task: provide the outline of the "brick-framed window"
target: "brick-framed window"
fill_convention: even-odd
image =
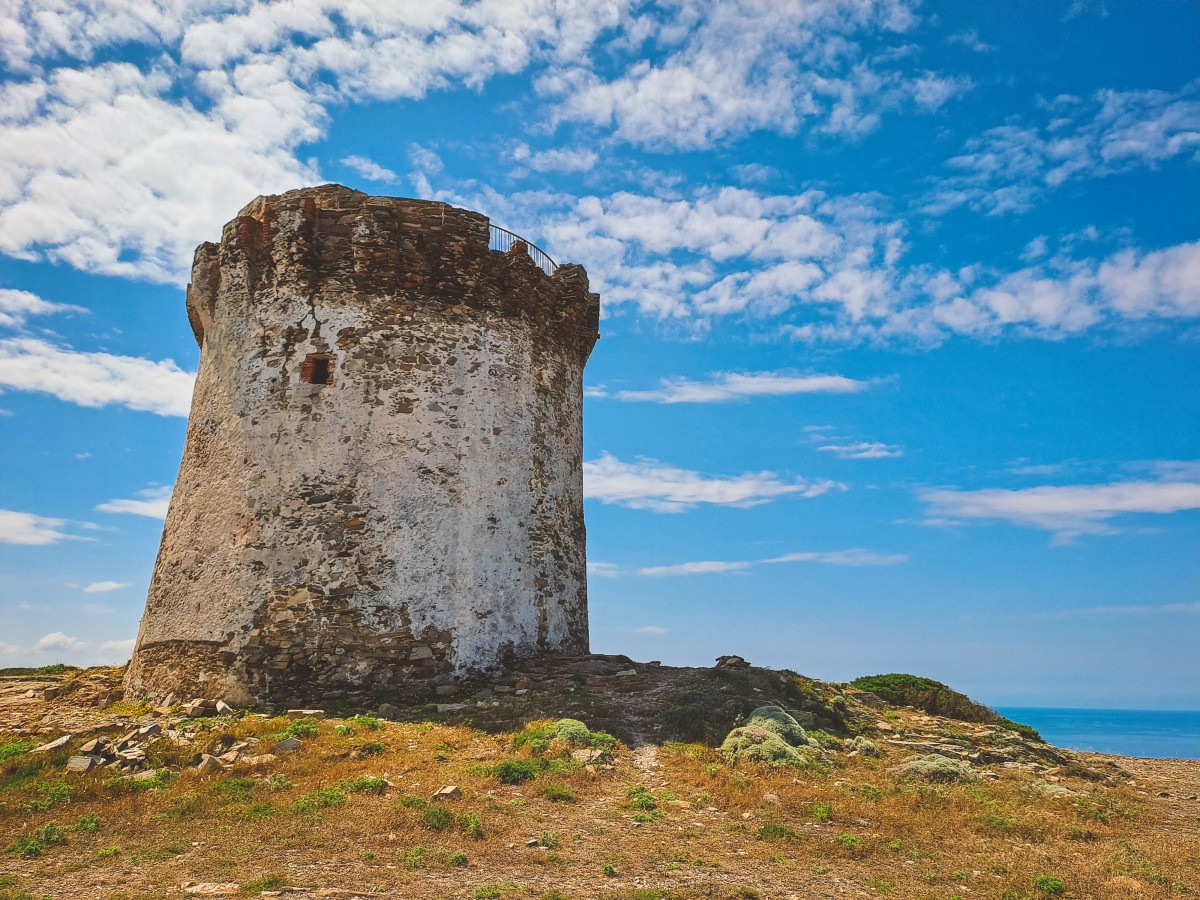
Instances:
[[[301,365],[300,376],[302,382],[317,385],[324,385],[332,383],[334,356],[330,354],[318,354],[308,354]]]

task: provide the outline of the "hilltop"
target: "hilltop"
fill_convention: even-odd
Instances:
[[[53,897],[312,896],[561,900],[565,898],[934,898],[1173,897],[1200,891],[1200,762],[1134,760],[1064,751],[1043,742],[1032,731],[954,704],[970,721],[893,703],[873,692],[762,668],[673,668],[609,656],[551,656],[525,663],[519,672],[434,693],[308,710],[229,710],[212,698],[123,698],[120,669],[10,672],[0,683],[0,898]],[[905,698],[942,711],[950,690],[940,685]],[[887,687],[929,684],[889,675]]]

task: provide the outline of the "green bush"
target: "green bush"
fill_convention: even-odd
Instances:
[[[95,814],[86,814],[81,816],[74,827],[76,831],[83,832],[94,832],[99,829],[101,822],[100,817]]]
[[[346,801],[346,795],[337,787],[326,787],[304,795],[296,799],[293,804],[296,810],[304,812],[314,812],[323,808],[343,805]]]
[[[454,822],[454,815],[448,808],[435,804],[427,807],[423,813],[421,819],[422,826],[428,829],[436,831],[442,831],[452,826]]]
[[[563,718],[551,723],[545,723],[529,726],[513,737],[512,748],[516,751],[527,745],[535,756],[545,753],[553,741],[558,740],[572,748],[587,748],[608,751],[612,750],[617,742],[615,737],[603,731],[592,731],[581,721],[568,718]]]
[[[482,840],[484,836],[482,825],[477,815],[468,811],[459,818],[459,824],[461,832],[466,836],[476,840]]]
[[[249,799],[257,783],[254,779],[239,777],[228,777],[217,781],[209,788],[212,792],[225,797],[232,801],[241,801]]]
[[[344,781],[337,786],[350,793],[366,793],[383,794],[386,790],[388,783],[384,778],[368,775],[360,775]]]
[[[47,811],[56,805],[69,803],[71,794],[71,787],[64,783],[57,783],[42,786],[42,796],[26,804],[26,808],[30,811],[42,812]]]
[[[318,720],[312,717],[299,717],[291,722],[281,733],[281,739],[292,737],[302,738],[303,737],[316,737],[319,733]]]
[[[385,744],[377,741],[364,743],[357,751],[360,756],[367,757],[382,754],[387,748]]]
[[[357,715],[347,720],[355,727],[359,727],[368,730],[377,730],[382,727],[383,721],[374,716],[368,715]]]
[[[815,821],[821,822],[830,821],[832,817],[832,807],[830,803],[814,803],[812,809],[812,816]]]
[[[1044,893],[1052,895],[1062,895],[1065,891],[1065,887],[1062,881],[1057,877],[1042,875],[1038,874],[1034,880],[1034,885],[1036,889]]]
[[[450,854],[448,861],[451,866],[458,867],[466,867],[468,864],[468,857],[466,853],[460,850]]]
[[[24,858],[35,858],[40,856],[46,848],[58,844],[65,843],[67,831],[66,827],[48,824],[35,830],[30,836],[19,838],[6,849],[8,853],[18,855]]]
[[[19,740],[14,740],[0,744],[0,763],[6,762],[23,755],[37,746],[34,742]]]
[[[895,705],[913,706],[930,714],[971,722],[996,725],[1019,733],[1032,740],[1041,741],[1040,735],[1029,726],[1014,722],[1000,715],[993,710],[935,680],[902,673],[893,673],[882,675],[866,676],[856,679],[850,683],[852,687],[875,694],[884,700]]]
[[[552,802],[575,802],[577,798],[573,792],[567,788],[561,785],[552,784],[544,788],[542,793],[544,797]]]
[[[724,757],[731,762],[753,762],[764,763],[774,767],[782,765],[795,765],[802,766],[811,761],[798,750],[786,742],[777,734],[758,725],[748,725],[733,729],[722,744],[721,751]]]

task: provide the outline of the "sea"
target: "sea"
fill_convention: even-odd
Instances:
[[[1011,720],[1033,726],[1048,743],[1062,748],[1127,756],[1161,758],[1200,759],[1200,711],[1125,710],[1105,709],[996,707],[997,712]]]

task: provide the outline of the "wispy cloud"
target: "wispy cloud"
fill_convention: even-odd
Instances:
[[[939,180],[924,209],[936,216],[963,204],[993,215],[1027,210],[1043,195],[1069,180],[1100,177],[1133,168],[1155,166],[1175,157],[1196,159],[1200,150],[1200,81],[1194,81],[1176,92],[1103,90],[1087,100],[1062,95],[1046,105],[1044,123],[1015,123],[995,127],[968,141],[963,153],[947,162],[954,174]]]
[[[621,574],[620,568],[616,563],[601,562],[588,560],[587,565],[587,575],[606,578],[616,577]]]
[[[0,388],[44,393],[86,407],[120,406],[167,416],[188,416],[195,374],[184,370],[171,360],[158,361],[99,352],[83,352],[30,337],[0,339]]]
[[[881,554],[861,548],[851,548],[837,551],[801,552],[792,553],[761,561],[766,563],[815,562],[832,565],[856,567],[897,565],[906,562],[909,557],[905,554]]]
[[[722,573],[747,570],[755,564],[749,561],[728,562],[720,561],[695,561],[671,565],[647,567],[638,570],[638,574],[652,577],[682,575]]]
[[[137,492],[137,497],[130,499],[113,499],[97,506],[98,511],[120,514],[129,514],[158,519],[166,519],[173,487],[169,485],[144,489]]]
[[[30,316],[70,313],[87,313],[86,309],[78,306],[48,301],[28,291],[8,289],[0,289],[0,326],[15,329],[22,329]]]
[[[809,498],[835,490],[845,490],[845,485],[829,480],[808,481],[801,479],[786,481],[773,472],[746,473],[738,476],[707,476],[695,471],[678,468],[654,459],[640,458],[633,462],[625,462],[605,452],[600,458],[583,463],[585,497],[605,503],[658,512],[681,512],[703,504],[743,508],[755,506],[789,494]]]
[[[70,535],[60,530],[67,524],[65,520],[16,511],[0,509],[0,543],[36,546],[53,544],[62,540],[71,539]]]
[[[903,451],[900,447],[877,442],[855,442],[853,443],[824,445],[817,448],[818,452],[827,452],[834,453],[839,459],[873,459],[903,457]]]
[[[1021,489],[929,490],[920,495],[926,505],[929,524],[942,525],[1002,521],[1053,532],[1060,543],[1084,534],[1110,534],[1116,531],[1110,520],[1129,514],[1167,514],[1200,508],[1200,481],[1130,481],[1088,485],[1046,486]]]
[[[341,159],[341,163],[369,181],[388,184],[398,184],[401,180],[400,176],[395,172],[380,165],[369,158],[357,155],[351,155]]]
[[[683,377],[662,379],[658,388],[647,390],[622,390],[611,394],[615,399],[630,402],[650,402],[666,404],[689,403],[719,403],[762,397],[814,393],[848,394],[862,392],[871,387],[869,382],[836,375],[794,375],[776,372],[740,373],[720,373],[713,373],[707,381],[696,381]],[[605,396],[594,392],[591,396]]]
[[[908,560],[907,554],[880,554],[860,547],[833,551],[805,551],[786,554],[782,556],[754,561],[700,561],[641,568],[637,573],[641,575],[655,577],[736,572],[743,572],[761,564],[777,564],[806,562],[851,567],[900,565]]]
[[[115,581],[102,581],[90,583],[81,589],[85,593],[105,593],[121,589],[129,586],[129,584]]]
[[[660,635],[668,633],[668,629],[653,625],[647,625],[632,629],[635,633],[651,635]]]

